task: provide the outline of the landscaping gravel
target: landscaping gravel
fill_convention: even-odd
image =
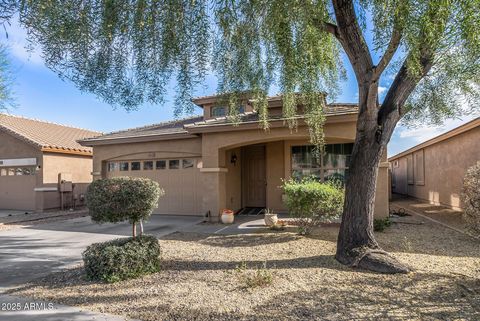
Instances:
[[[311,237],[301,237],[289,232],[268,232],[234,235],[214,235],[187,233],[174,233],[161,239],[163,266],[161,272],[138,279],[109,284],[86,281],[81,267],[54,274],[10,292],[11,294],[43,299],[96,311],[127,316],[134,319],[149,320],[366,320],[380,319],[401,320],[409,319],[434,320],[480,320],[480,242],[429,221],[424,224],[394,224],[383,233],[377,233],[377,239],[384,249],[391,252],[399,259],[412,267],[414,272],[404,275],[385,275],[355,270],[339,264],[334,258],[337,227],[322,227]],[[273,277],[272,284],[262,287],[246,288],[235,269],[244,263],[254,271],[266,262],[268,271]]]

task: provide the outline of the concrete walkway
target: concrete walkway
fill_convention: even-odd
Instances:
[[[75,321],[90,321],[94,320],[99,321],[120,321],[131,320],[124,317],[87,311],[79,308],[67,306],[45,301],[30,299],[7,295],[0,295],[0,320],[5,321]]]

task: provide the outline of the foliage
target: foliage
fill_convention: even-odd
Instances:
[[[164,191],[160,188],[158,183],[146,178],[120,177],[101,179],[93,181],[88,188],[86,195],[86,201],[92,220],[98,223],[103,223],[108,222],[115,223],[127,220],[134,225],[142,220],[148,219],[152,212],[157,206],[159,197],[164,195]]]
[[[297,224],[300,226],[301,234],[308,234],[311,228],[318,225],[322,222],[326,222],[340,217],[343,209],[344,199],[344,189],[338,183],[332,182],[323,183],[307,178],[299,182],[292,179],[285,181],[283,185],[283,189],[286,195],[286,205],[289,211],[289,214],[296,218]]]
[[[373,224],[374,227],[374,231],[378,232],[382,232],[387,228],[391,226],[391,220],[387,217],[388,218],[378,219],[374,219]]]
[[[11,71],[11,67],[7,57],[7,51],[6,47],[0,44],[0,111],[14,105],[14,97],[12,85],[14,80],[13,81],[13,76]]]
[[[87,277],[92,280],[104,281],[110,283],[132,278],[138,277],[142,275],[158,272],[160,269],[160,256],[161,252],[158,240],[155,236],[143,235],[136,238],[122,238],[102,243],[96,243],[89,246],[82,254]]]
[[[267,262],[265,261],[261,267],[249,268],[246,262],[242,262],[239,266],[236,267],[235,272],[238,279],[243,285],[246,288],[264,287],[269,285],[273,283],[274,278],[273,274],[267,267]]]
[[[463,217],[467,224],[468,229],[473,233],[480,236],[480,162],[476,162],[478,163],[468,169],[464,178],[463,188],[462,195],[462,200],[464,208],[464,213]]]

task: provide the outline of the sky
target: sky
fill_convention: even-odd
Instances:
[[[135,111],[128,112],[120,108],[116,109],[100,100],[94,94],[82,92],[71,82],[62,80],[52,71],[46,67],[38,50],[30,51],[26,49],[26,32],[13,20],[11,26],[7,26],[8,38],[3,31],[0,36],[0,41],[7,44],[14,78],[14,89],[16,101],[16,106],[7,110],[11,114],[104,132],[108,132],[160,122],[173,119],[173,104],[175,93],[175,85],[173,81],[167,93],[165,105],[142,105]],[[398,153],[456,127],[474,118],[474,116],[444,121],[444,126],[408,128],[398,125],[388,146],[388,155],[392,156]],[[335,102],[357,102],[358,94],[354,73],[345,57],[343,57],[348,79],[340,84],[341,92],[336,98]],[[195,95],[201,96],[214,94],[216,90],[216,80],[214,76],[208,76],[203,87],[196,90]],[[385,94],[393,78],[387,75],[381,79],[379,88],[380,98]],[[372,44],[371,34],[366,33],[367,43]],[[201,114],[201,109],[197,108],[194,113]],[[374,59],[380,58],[374,54]]]

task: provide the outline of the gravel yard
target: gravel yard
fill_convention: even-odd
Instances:
[[[376,236],[382,246],[416,270],[408,275],[384,275],[352,270],[334,261],[335,242],[338,229],[334,227],[322,227],[314,237],[301,237],[289,232],[273,232],[233,235],[213,235],[186,233],[173,233],[161,239],[164,264],[162,272],[139,279],[110,284],[102,284],[85,281],[81,267],[54,274],[10,292],[10,294],[40,298],[96,311],[122,315],[143,320],[306,320],[311,319],[334,320],[369,319],[480,320],[480,243],[459,233],[430,222],[419,225],[396,224]],[[245,262],[248,267],[262,266],[265,261],[273,279],[272,284],[262,287],[246,288],[234,268]]]

